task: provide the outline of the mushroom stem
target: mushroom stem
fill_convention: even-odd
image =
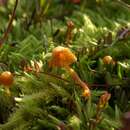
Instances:
[[[69,66],[65,66],[64,68],[66,69],[71,76],[75,83],[79,84],[80,87],[84,90],[83,95],[84,96],[90,96],[90,92],[89,88],[85,82],[83,82],[75,71],[74,69],[73,69]]]
[[[11,92],[9,88],[7,88],[9,87],[5,88],[5,92],[6,92],[8,96],[11,96]]]

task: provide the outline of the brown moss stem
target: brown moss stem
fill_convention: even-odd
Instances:
[[[88,96],[86,95],[90,96],[90,91],[88,85],[84,82],[83,82],[75,71],[74,69],[73,69],[69,66],[65,66],[64,68],[66,69],[71,76],[75,83],[79,85],[84,91],[83,96]]]
[[[8,35],[10,32],[12,27],[12,23],[15,16],[16,10],[18,4],[18,0],[16,0],[14,8],[10,19],[6,30],[3,35],[3,36],[0,40],[0,44],[1,46],[6,39],[7,39]]]

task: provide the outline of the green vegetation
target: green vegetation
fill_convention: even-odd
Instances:
[[[0,50],[0,126],[0,130],[116,130],[122,127],[121,116],[130,110],[130,57],[130,10],[129,1],[113,0],[32,0],[0,0]],[[64,67],[58,59],[55,65],[51,63],[52,57],[54,58],[52,53],[57,46],[62,46],[71,50],[73,54],[78,58],[71,66],[67,72],[66,66]],[[6,71],[12,72],[14,82],[8,83],[7,75],[2,79],[2,73]],[[91,94],[89,97],[84,91],[82,85],[85,85],[89,87]],[[58,55],[64,62],[68,62],[64,58],[62,54],[58,53]]]

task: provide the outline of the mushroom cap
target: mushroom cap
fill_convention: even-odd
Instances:
[[[52,52],[52,58],[50,62],[50,64],[51,66],[62,67],[68,66],[77,61],[77,60],[76,56],[72,53],[70,49],[65,47],[59,46],[55,48],[54,48]]]
[[[104,64],[108,64],[112,63],[113,59],[111,56],[107,55],[108,56],[103,57],[103,60]]]
[[[7,87],[9,87],[13,84],[14,78],[11,72],[7,71],[5,71],[1,73],[0,78],[0,83],[6,86]]]

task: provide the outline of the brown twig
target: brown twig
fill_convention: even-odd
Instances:
[[[14,8],[10,19],[6,30],[3,35],[3,36],[0,40],[0,44],[1,46],[6,39],[7,39],[8,35],[11,30],[13,20],[15,16],[16,9],[18,4],[18,0],[16,0]]]
[[[28,30],[32,23],[36,13],[36,8],[34,8],[33,13],[32,11],[31,17],[28,23],[27,24],[26,30],[27,29]]]
[[[67,24],[67,28],[66,37],[66,41],[65,42],[67,46],[72,42],[73,35],[72,32],[74,28],[74,23],[72,21],[68,21]]]
[[[44,74],[50,76],[63,81],[67,83],[71,83],[72,82],[68,80],[63,78],[60,76],[50,73],[45,72],[41,71],[43,72],[39,72]],[[87,86],[94,87],[105,87],[105,88],[109,85],[103,84],[90,84]],[[78,85],[80,84],[76,83],[74,84]]]

